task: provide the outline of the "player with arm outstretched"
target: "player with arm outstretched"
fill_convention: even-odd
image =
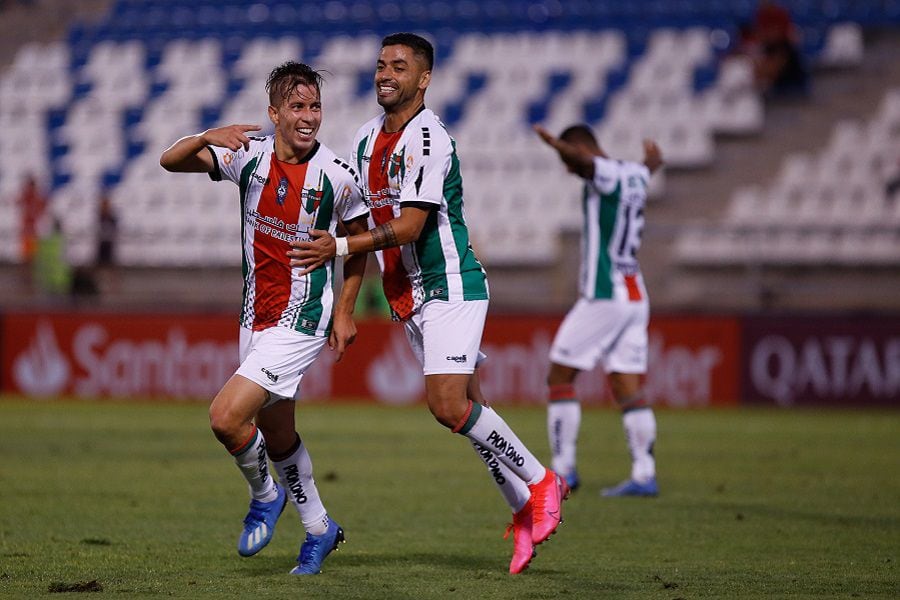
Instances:
[[[315,138],[321,123],[321,74],[304,64],[289,62],[273,69],[266,84],[270,105],[267,113],[275,128],[273,136],[249,137],[258,125],[229,125],[180,139],[163,153],[159,163],[172,172],[207,172],[214,181],[228,180],[239,187],[243,237],[244,292],[240,317],[240,367],[217,394],[210,407],[210,425],[216,437],[232,455],[250,487],[251,503],[237,547],[241,556],[255,555],[270,541],[277,520],[288,501],[296,508],[307,534],[292,574],[317,574],[326,556],[345,538],[341,527],[328,516],[315,484],[309,452],[296,431],[293,400],[305,372],[328,343],[339,358],[357,335],[352,313],[365,268],[366,255],[348,257],[344,262],[344,283],[336,303],[332,287],[334,260],[305,271],[292,267],[287,254],[291,240],[306,239],[311,228],[335,233],[340,221],[349,233],[365,233],[368,210],[363,202],[355,170]],[[280,485],[269,474],[268,460],[272,460]]]
[[[576,447],[581,418],[581,408],[575,392],[574,382],[578,372],[592,369],[600,360],[608,374],[611,389],[623,415],[623,425],[632,460],[631,477],[619,485],[603,490],[604,496],[656,496],[658,492],[653,451],[656,435],[655,415],[641,392],[641,379],[647,368],[649,301],[637,259],[644,219],[644,211],[650,175],[663,165],[661,151],[653,141],[644,141],[644,163],[613,160],[607,157],[588,126],[576,125],[566,129],[558,138],[539,126],[535,128],[540,137],[557,151],[568,171],[584,179],[583,205],[585,218],[583,231],[579,299],[566,316],[555,337],[550,353],[548,431],[554,469],[563,475],[572,489],[580,485],[576,467]]]
[[[412,349],[423,368],[428,406],[437,421],[452,431],[466,436],[494,475],[494,479],[513,512],[514,552],[509,571],[517,574],[526,568],[534,555],[534,547],[548,538],[561,522],[561,502],[568,492],[563,481],[552,471],[544,467],[495,411],[481,403],[475,372],[489,299],[486,275],[471,247],[464,214],[461,173],[454,142],[437,116],[423,104],[431,76],[434,52],[430,43],[419,36],[402,32],[383,39],[374,79],[377,100],[385,112],[360,127],[353,144],[353,165],[358,169],[370,211],[370,231],[337,239],[325,232],[312,232],[313,242],[295,242],[294,263],[312,269],[333,257],[375,252],[382,271],[383,287],[395,319],[402,323]]]

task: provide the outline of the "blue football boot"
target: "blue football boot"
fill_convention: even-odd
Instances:
[[[334,550],[338,550],[338,545],[345,541],[343,529],[329,517],[328,522],[328,527],[325,533],[320,535],[314,535],[307,533],[306,538],[300,548],[300,553],[297,559],[298,564],[289,574],[296,575],[314,575],[320,573],[322,564],[327,556]]]
[[[564,479],[569,488],[570,492],[576,491],[580,485],[580,479],[578,474],[576,470],[573,470],[564,476]]]
[[[276,522],[286,506],[287,496],[284,489],[276,483],[277,497],[272,502],[264,502],[256,500],[251,500],[249,511],[244,520],[244,527],[238,543],[238,553],[242,556],[248,557],[257,553],[269,543],[273,536]]]
[[[623,482],[616,486],[610,488],[606,488],[601,491],[601,495],[605,497],[620,497],[627,496],[654,497],[658,495],[658,489],[656,479],[652,478],[646,482],[641,483],[630,479]]]

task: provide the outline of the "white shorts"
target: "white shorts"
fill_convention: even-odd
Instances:
[[[256,383],[269,392],[270,398],[266,406],[283,399],[293,399],[296,393],[303,375],[322,351],[328,338],[307,335],[284,327],[275,326],[261,331],[254,331],[241,326],[239,342],[241,363],[236,373]]]
[[[647,371],[649,308],[647,300],[631,301],[603,300],[580,298],[567,314],[555,336],[549,357],[553,363],[581,370],[591,370],[601,361],[606,372],[642,374]]]
[[[479,351],[489,300],[475,300],[456,302],[449,302],[441,300],[432,300],[425,303],[411,318],[404,322],[404,329],[414,355],[423,367],[423,375],[442,374],[472,374],[477,364],[484,358]]]

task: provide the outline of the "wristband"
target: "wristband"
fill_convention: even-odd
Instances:
[[[336,237],[335,240],[336,247],[335,256],[340,257],[345,256],[349,254],[349,247],[347,237]]]

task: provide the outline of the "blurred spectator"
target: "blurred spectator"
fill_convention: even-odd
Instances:
[[[762,92],[772,97],[805,95],[808,90],[808,76],[800,54],[795,27],[787,10],[773,2],[761,0],[756,16],[756,30],[760,46],[760,54],[756,64],[756,78]]]
[[[796,36],[796,30],[788,10],[774,2],[767,0],[760,1],[755,17],[755,29],[762,43],[771,40],[794,40]]]
[[[742,24],[739,28],[739,38],[735,46],[735,52],[750,56],[754,62],[756,83],[761,92],[768,97],[785,97],[806,95],[808,91],[808,74],[799,49],[797,30],[788,11],[777,3],[766,0],[761,0],[752,24]]]
[[[21,255],[23,263],[27,266],[31,265],[37,252],[38,240],[38,226],[47,206],[47,202],[40,190],[34,176],[29,175],[26,179],[19,197],[19,204],[21,208]]]
[[[53,218],[46,230],[36,241],[33,261],[35,280],[43,293],[56,296],[63,295],[70,291],[72,277],[70,268],[66,259],[65,242],[61,224],[58,219]]]
[[[363,279],[354,311],[355,315],[361,319],[390,319],[390,306],[384,294],[380,275],[372,272],[369,269]],[[369,261],[370,265],[374,264],[374,261]]]
[[[100,199],[98,207],[98,242],[96,260],[97,266],[103,268],[112,266],[115,262],[115,249],[118,232],[118,219],[107,192],[105,190]]]

